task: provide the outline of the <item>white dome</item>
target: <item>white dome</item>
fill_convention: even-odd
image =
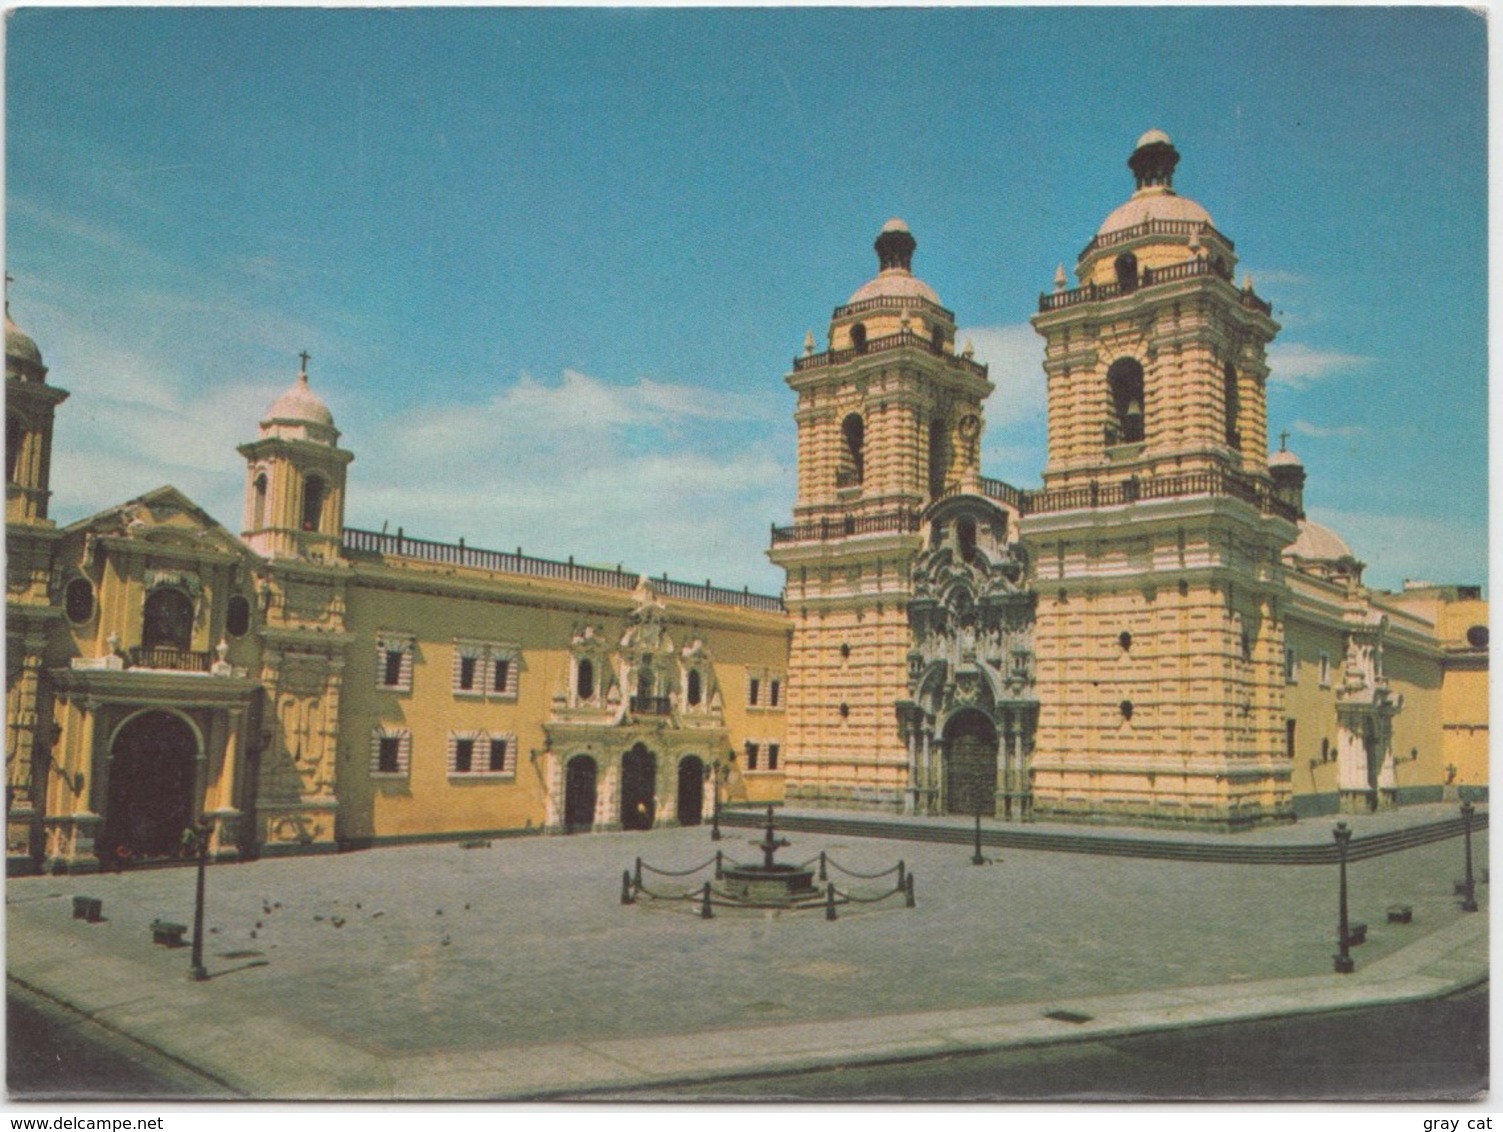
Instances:
[[[1172,141],[1167,133],[1160,129],[1155,128],[1149,130],[1140,136],[1135,145],[1135,150],[1154,143],[1172,145]]]
[[[878,276],[866,283],[851,296],[850,303],[876,298],[923,298],[937,305],[943,305],[937,293],[926,283],[908,271],[896,269],[881,272]]]
[[[1285,449],[1281,449],[1271,454],[1268,461],[1269,468],[1285,466],[1298,467],[1303,467],[1303,463],[1296,454]]]
[[[307,423],[329,428],[334,428],[333,416],[327,405],[309,388],[306,372],[300,373],[295,384],[272,404],[263,425],[275,422],[292,423]]]
[[[6,357],[39,366],[43,365],[41,352],[34,339],[18,328],[11,318],[7,307],[5,318],[6,344]]]
[[[1108,215],[1098,230],[1098,235],[1104,235],[1151,220],[1170,220],[1195,221],[1214,226],[1211,216],[1204,207],[1195,201],[1159,187],[1139,191]]]
[[[1302,559],[1308,561],[1335,562],[1345,559],[1356,559],[1351,550],[1341,537],[1327,527],[1306,519],[1298,522],[1299,533],[1296,541],[1283,552],[1285,557]]]

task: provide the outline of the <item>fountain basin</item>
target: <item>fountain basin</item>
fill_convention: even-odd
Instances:
[[[770,865],[751,865],[727,867],[723,874],[723,883],[726,889],[742,900],[755,903],[789,903],[817,896],[812,869],[774,863]]]

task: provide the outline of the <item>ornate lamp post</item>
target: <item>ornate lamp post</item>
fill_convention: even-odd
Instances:
[[[1334,957],[1335,972],[1345,974],[1354,972],[1354,962],[1349,953],[1349,932],[1347,876],[1347,848],[1351,838],[1351,831],[1343,820],[1335,825],[1334,836],[1338,848],[1340,877],[1339,892],[1339,954]]]
[[[1462,910],[1469,912],[1478,912],[1478,905],[1475,898],[1471,837],[1474,806],[1469,800],[1461,804],[1460,810],[1464,825],[1465,865],[1464,888]]]
[[[975,816],[974,853],[970,862],[974,865],[982,865],[986,862],[981,850],[981,812],[978,799],[978,806]]]
[[[196,890],[190,972],[190,977],[196,981],[206,981],[209,976],[203,964],[203,950],[205,887],[205,878],[208,850],[213,824],[209,819],[200,817],[195,828],[184,831],[184,840],[194,842],[197,856]]]
[[[719,823],[721,804],[721,788],[723,776],[725,772],[724,764],[718,761],[714,764],[713,785],[713,798],[711,840],[720,841],[722,837]]]

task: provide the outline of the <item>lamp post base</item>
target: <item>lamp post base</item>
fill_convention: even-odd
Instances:
[[[1347,974],[1353,973],[1355,969],[1355,964],[1353,959],[1348,955],[1338,955],[1334,957],[1334,969],[1336,973]]]

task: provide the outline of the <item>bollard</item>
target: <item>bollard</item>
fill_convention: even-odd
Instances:
[[[638,856],[635,860],[635,869],[633,881],[635,887],[640,888],[642,884],[642,859]]]
[[[713,913],[711,903],[711,886],[709,882],[706,882],[703,889],[703,894],[701,910],[701,919],[709,919],[713,918]]]
[[[717,850],[715,856],[715,879],[723,879],[724,874],[723,867],[723,856],[722,851]]]
[[[623,870],[621,898],[620,903],[624,905],[634,904],[635,900],[633,892],[631,874],[629,870]]]
[[[826,917],[827,921],[835,921],[837,917],[835,897],[835,886],[830,882],[827,887]]]
[[[1338,930],[1340,951],[1334,958],[1334,969],[1336,973],[1353,973],[1355,964],[1349,953],[1350,941],[1348,910],[1347,875],[1347,847],[1351,837],[1351,831],[1343,820],[1336,824],[1333,834],[1338,848],[1340,876],[1339,889],[1339,923]]]
[[[914,888],[914,874],[910,871],[906,877],[906,907],[911,908],[916,907]]]
[[[821,851],[819,857],[819,866],[818,879],[822,882],[827,881],[826,858],[826,851]]]
[[[1462,802],[1460,809],[1464,824],[1465,858],[1464,900],[1461,906],[1464,912],[1478,912],[1478,905],[1475,898],[1471,836],[1474,808],[1471,802]]]
[[[900,890],[905,887],[906,879],[906,873],[904,861],[900,859],[897,868],[898,870],[897,874],[898,878],[897,885]]]

